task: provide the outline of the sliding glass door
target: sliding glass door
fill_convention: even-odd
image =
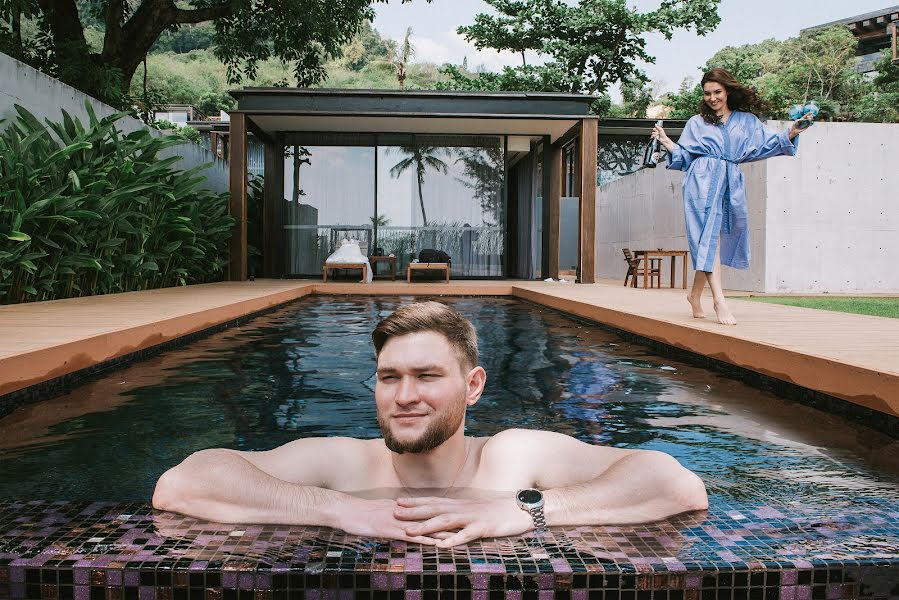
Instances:
[[[287,231],[287,275],[320,275],[324,262],[343,238],[359,240],[362,252],[369,256],[379,253],[396,255],[398,274],[425,249],[441,250],[450,256],[452,277],[504,277],[505,228],[504,143],[503,136],[428,136],[404,134],[371,136],[373,145],[327,145],[328,135],[308,136],[319,144],[288,146],[285,167],[285,200],[287,204],[284,227]]]

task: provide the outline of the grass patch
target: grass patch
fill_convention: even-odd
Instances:
[[[899,298],[893,297],[789,297],[767,296],[753,296],[751,297],[734,297],[743,300],[778,304],[833,311],[895,318],[899,318]]]

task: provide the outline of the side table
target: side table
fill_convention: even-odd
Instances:
[[[391,280],[395,280],[396,276],[396,256],[380,256],[374,255],[369,257],[369,259],[372,269],[373,275],[373,279],[383,278],[384,279],[390,278]],[[388,275],[378,275],[377,264],[380,262],[385,262],[389,264],[390,274]]]

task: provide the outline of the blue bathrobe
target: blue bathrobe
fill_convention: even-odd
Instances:
[[[666,167],[687,171],[683,184],[683,194],[686,228],[694,270],[713,272],[716,250],[720,242],[720,259],[722,264],[741,269],[748,269],[750,256],[746,194],[743,173],[737,165],[780,155],[795,155],[798,145],[798,136],[791,142],[789,138],[789,128],[778,134],[767,129],[755,115],[745,112],[733,111],[725,125],[710,125],[698,114],[688,121]]]

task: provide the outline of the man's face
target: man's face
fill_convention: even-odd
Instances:
[[[483,380],[477,381],[480,367],[469,371],[464,368],[444,335],[434,332],[418,332],[388,339],[379,354],[375,394],[379,424],[387,446],[391,451],[418,453],[432,450],[447,440],[461,428],[467,405],[476,403],[483,387]]]

